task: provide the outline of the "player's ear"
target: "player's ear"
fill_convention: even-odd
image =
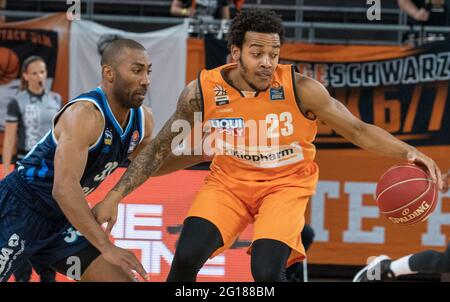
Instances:
[[[241,53],[241,52],[240,48],[235,45],[231,45],[230,52],[232,58],[234,62],[235,62],[239,61]]]
[[[108,65],[104,64],[103,66],[102,64],[102,77],[109,82],[111,82],[112,83],[114,79],[114,72],[112,67]]]

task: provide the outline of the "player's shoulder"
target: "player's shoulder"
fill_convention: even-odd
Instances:
[[[309,110],[315,113],[322,106],[328,104],[330,100],[330,96],[328,90],[318,81],[312,78],[296,72],[294,73],[295,81],[295,88],[297,91],[298,97],[297,101],[303,106],[304,110]]]
[[[314,93],[319,93],[319,94],[323,93],[327,91],[324,85],[318,81],[312,78],[294,71],[295,84],[299,92]]]
[[[54,129],[55,133],[55,136],[59,141],[60,135],[64,133],[73,139],[84,144],[84,142],[89,145],[94,144],[104,129],[105,121],[102,114],[93,103],[86,101],[77,101],[67,105],[57,118]]]
[[[320,82],[318,82],[312,78],[298,72],[294,72],[294,79],[297,85],[307,85],[312,86],[319,83]]]
[[[199,86],[199,81],[198,79],[194,79],[185,86],[184,90],[188,92],[194,92],[198,90]]]
[[[178,109],[183,109],[183,111],[188,110],[186,111],[193,110],[197,110],[201,108],[201,98],[202,98],[199,86],[199,82],[197,79],[192,81],[189,84],[185,86],[179,98],[178,103]]]
[[[79,120],[83,120],[89,123],[103,123],[104,118],[98,107],[93,103],[89,101],[78,100],[66,108],[62,114],[61,117],[67,116]]]
[[[189,98],[200,98],[201,96],[200,86],[200,82],[198,79],[194,79],[185,87],[184,91]]]

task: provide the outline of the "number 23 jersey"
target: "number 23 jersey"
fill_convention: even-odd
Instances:
[[[304,113],[299,109],[295,87],[294,70],[292,66],[279,64],[275,71],[270,85],[265,91],[253,92],[242,92],[224,80],[223,74],[232,68],[236,68],[236,64],[227,64],[212,70],[202,71],[199,76],[199,80],[203,104],[204,115],[203,119],[205,131],[211,133],[210,137],[215,155],[211,169],[234,179],[252,181],[269,180],[294,174],[306,170],[310,171],[306,174],[315,173],[319,170],[314,162],[316,149],[313,144],[317,131],[317,125],[315,117]]]

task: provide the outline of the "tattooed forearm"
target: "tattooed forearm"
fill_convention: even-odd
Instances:
[[[159,169],[162,164],[171,151],[171,143],[174,137],[178,135],[178,132],[172,132],[171,127],[174,122],[181,119],[188,121],[192,127],[194,123],[194,113],[201,111],[201,98],[197,83],[195,80],[184,89],[179,99],[176,111],[172,116],[165,124],[154,140],[150,144],[143,148],[137,156],[131,163],[125,173],[117,184],[112,190],[118,192],[124,197],[130,193],[144,182]]]

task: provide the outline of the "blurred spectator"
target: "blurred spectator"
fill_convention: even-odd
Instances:
[[[408,15],[408,25],[439,26],[444,26],[449,25],[449,12],[450,0],[397,0],[400,8],[402,10]],[[420,36],[412,31],[406,34],[405,40],[415,40]],[[445,37],[446,33],[427,33],[426,36],[429,39],[435,37]]]
[[[404,0],[398,0],[398,4],[401,10],[403,10],[409,17],[418,22],[427,22],[429,18],[430,12],[425,8],[424,3],[421,5],[417,5],[418,2],[424,2],[426,1],[422,1]]]
[[[240,11],[241,10],[243,5],[245,1],[246,0],[233,0],[233,4],[235,5],[237,11]]]
[[[186,17],[194,17],[212,19],[212,18],[219,19],[230,19],[229,0],[173,0],[171,5],[170,12],[173,16]]]
[[[2,13],[1,11],[5,9],[6,8],[7,0],[0,0],[0,24],[6,22],[6,18]]]
[[[409,17],[409,23],[414,24],[421,23],[419,24],[441,26],[448,25],[448,20],[447,16],[448,12],[448,0],[397,0],[399,6]]]
[[[230,18],[230,0],[173,0],[170,9],[171,14],[175,16],[190,17],[188,33],[193,37],[203,38],[207,36],[213,36],[218,39],[223,39],[228,31],[228,22]],[[215,20],[221,20],[219,25]]]

